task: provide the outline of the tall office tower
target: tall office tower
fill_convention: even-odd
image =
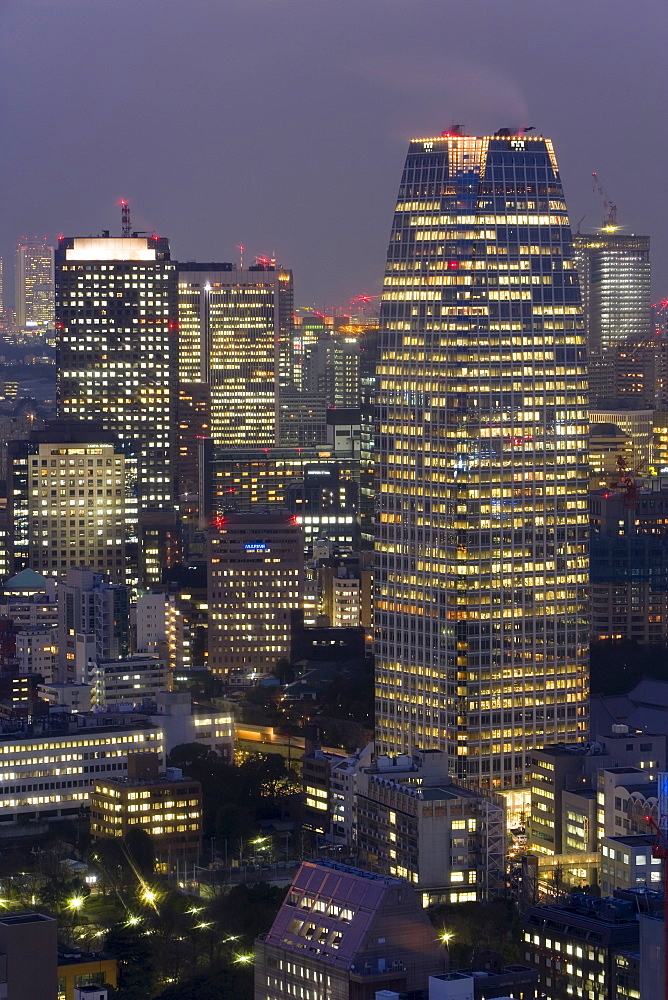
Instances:
[[[284,511],[270,514],[230,514],[218,520],[216,528],[211,530],[208,542],[209,666],[214,673],[239,680],[245,677],[256,678],[271,673],[279,660],[291,655],[292,636],[302,604],[303,574],[303,534],[294,517]]]
[[[110,582],[107,576],[82,567],[69,569],[58,590],[58,620],[59,682],[64,683],[70,682],[83,683],[88,682],[89,662],[98,659],[115,659],[126,657],[129,652],[129,589]]]
[[[3,259],[4,258],[0,257],[0,322],[4,322],[4,288],[3,277],[4,279],[3,270]]]
[[[176,266],[170,259],[168,239],[139,237],[103,238],[61,238],[56,253],[57,393],[59,416],[94,421],[114,432],[129,449],[136,442],[138,473],[137,495],[140,509],[170,507],[174,501],[176,470],[177,351]]]
[[[246,269],[237,269],[231,264],[196,264],[188,262],[179,265],[179,311],[180,345],[179,378],[181,383],[208,382],[211,389],[211,436],[215,444],[223,447],[272,446],[278,443],[279,394],[281,387],[290,385],[292,377],[292,329],[293,295],[292,272],[263,259]]]
[[[46,577],[63,577],[71,566],[83,566],[108,574],[115,583],[125,583],[127,574],[125,546],[126,538],[125,457],[113,434],[82,422],[77,425],[63,421],[54,421],[44,429],[32,433],[28,441],[10,441],[8,471],[8,549],[14,573],[27,566]]]
[[[357,337],[342,335],[326,336],[304,348],[302,391],[315,393],[326,401],[327,407],[356,407],[360,405],[360,349]]]
[[[646,236],[624,235],[610,227],[611,231],[604,230],[595,234],[575,234],[573,241],[575,261],[580,281],[589,365],[590,395],[594,404],[621,396],[624,391],[624,379],[619,383],[615,349],[627,344],[633,344],[646,340],[651,331],[650,238]]]
[[[15,301],[16,323],[18,327],[23,328],[27,326],[47,328],[53,328],[54,320],[54,249],[49,246],[46,238],[32,239],[22,238],[17,245],[15,263]]]
[[[524,785],[530,748],[540,744],[582,739],[587,729],[587,426],[585,353],[579,290],[566,207],[551,141],[504,129],[492,136],[474,137],[451,134],[411,142],[392,226],[381,312],[382,347],[379,368],[379,506],[376,537],[377,745],[380,753],[408,752],[416,747],[445,750],[452,776],[504,791]],[[525,792],[518,792],[511,805],[523,804]]]

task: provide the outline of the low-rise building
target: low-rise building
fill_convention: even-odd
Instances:
[[[540,989],[547,1000],[569,1000],[573,997],[587,997],[602,1000],[617,996],[616,983],[620,968],[617,962],[617,955],[638,948],[639,927],[633,902],[627,899],[593,897],[583,894],[573,894],[562,903],[532,907],[525,918],[523,928],[523,960],[538,968]]]
[[[505,867],[505,812],[502,804],[479,792],[450,783],[446,755],[436,749],[392,758],[378,755],[369,767],[361,770],[357,779],[356,802],[356,840],[359,860],[373,870],[406,879],[421,891],[424,906],[439,902],[462,902],[484,899],[499,892],[504,883]]]
[[[128,754],[148,752],[163,754],[163,732],[145,719],[136,720],[121,716],[110,724],[107,717],[79,715],[58,717],[59,730],[44,728],[40,735],[27,730],[0,736],[0,823],[23,821],[31,819],[54,819],[76,816],[82,807],[88,805],[95,780],[103,773],[110,776],[126,773]]]
[[[394,994],[425,988],[430,976],[447,973],[447,951],[441,944],[414,888],[404,881],[331,862],[303,862],[268,933],[256,941],[254,1000],[283,1000],[287,997],[330,997],[339,1000],[373,1000],[379,991],[390,991]]]
[[[598,780],[599,772],[616,768],[636,768],[650,780],[656,779],[658,773],[666,764],[666,736],[631,729],[625,724],[614,724],[610,733],[596,736],[592,741],[568,744],[556,744],[532,751],[532,765],[530,781],[531,806],[527,826],[527,843],[530,851],[539,854],[559,855],[578,852],[576,848],[566,851],[564,841],[564,792],[579,793],[594,789],[601,796]],[[625,831],[612,829],[605,822],[602,798],[598,800],[596,836]],[[591,844],[591,836],[583,839],[583,847]]]
[[[81,951],[74,950],[59,950],[57,970],[58,982],[58,1000],[78,1000],[77,991],[83,991],[91,987],[99,987],[103,989],[107,986],[117,987],[117,963],[115,958],[98,953]],[[91,997],[96,995],[92,992]]]
[[[638,887],[656,890],[661,887],[663,876],[662,859],[653,856],[654,835],[636,834],[628,836],[606,836],[601,839],[600,887],[603,895],[612,895],[616,890],[633,889]]]
[[[0,917],[0,996],[13,1000],[36,1000],[40,998],[51,998],[55,996],[57,983],[57,924],[55,918],[35,912],[4,913]]]
[[[123,659],[93,661],[90,665],[90,679],[93,706],[107,709],[117,705],[137,705],[154,700],[158,693],[169,688],[169,671],[165,661],[156,656],[141,653],[137,653]]]
[[[202,826],[202,796],[200,783],[187,777],[177,768],[167,768],[163,774],[159,773],[160,761],[158,755],[129,758],[127,776],[98,779],[91,794],[91,834],[94,839],[111,839],[124,837],[132,827],[138,825],[152,836],[157,855],[161,860],[197,858],[201,848]]]

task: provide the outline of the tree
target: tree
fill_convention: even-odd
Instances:
[[[152,877],[155,871],[156,858],[154,845],[150,835],[138,825],[129,828],[124,840],[125,851],[133,869],[147,879]]]
[[[119,988],[116,996],[117,1000],[149,1000],[153,993],[157,979],[152,946],[140,927],[129,927],[122,925],[116,925],[110,929],[105,938],[105,950],[119,962]]]

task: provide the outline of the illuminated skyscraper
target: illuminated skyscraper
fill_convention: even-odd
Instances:
[[[380,496],[376,538],[377,744],[379,752],[405,752],[417,747],[445,750],[452,776],[502,790],[523,786],[531,747],[583,738],[587,727],[587,416],[585,351],[580,297],[567,213],[552,144],[548,139],[502,131],[491,137],[449,135],[412,141],[401,183],[390,240],[382,305],[378,403]]]
[[[28,325],[36,327],[52,328],[54,320],[54,251],[45,238],[41,239],[24,239],[19,241],[16,251],[15,272],[15,309],[17,326],[22,328]]]
[[[292,272],[263,259],[246,269],[237,269],[231,264],[202,264],[184,263],[179,265],[179,317],[180,339],[179,379],[181,383],[206,382],[211,386],[211,410],[210,433],[216,445],[224,447],[274,446],[278,443],[279,389],[290,384],[292,376],[292,333],[293,291]]]
[[[176,265],[170,261],[168,239],[139,237],[61,238],[56,253],[57,385],[58,416],[93,421],[114,432],[129,447],[136,442],[138,473],[138,496],[140,509],[169,507],[174,501],[176,453],[177,363],[176,304]]]
[[[613,230],[590,234],[576,234],[573,241],[576,262],[581,288],[590,376],[590,391],[592,403],[626,397],[625,386],[629,367],[633,368],[633,358],[626,355],[635,353],[633,345],[638,345],[639,353],[647,353],[639,346],[651,337],[650,237],[617,232]],[[638,395],[631,387],[630,395]]]

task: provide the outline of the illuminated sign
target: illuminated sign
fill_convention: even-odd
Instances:
[[[248,542],[244,544],[244,551],[259,551],[266,550],[267,546],[265,542]]]
[[[510,142],[510,146],[512,149],[523,150],[525,149],[525,139],[512,139]]]

